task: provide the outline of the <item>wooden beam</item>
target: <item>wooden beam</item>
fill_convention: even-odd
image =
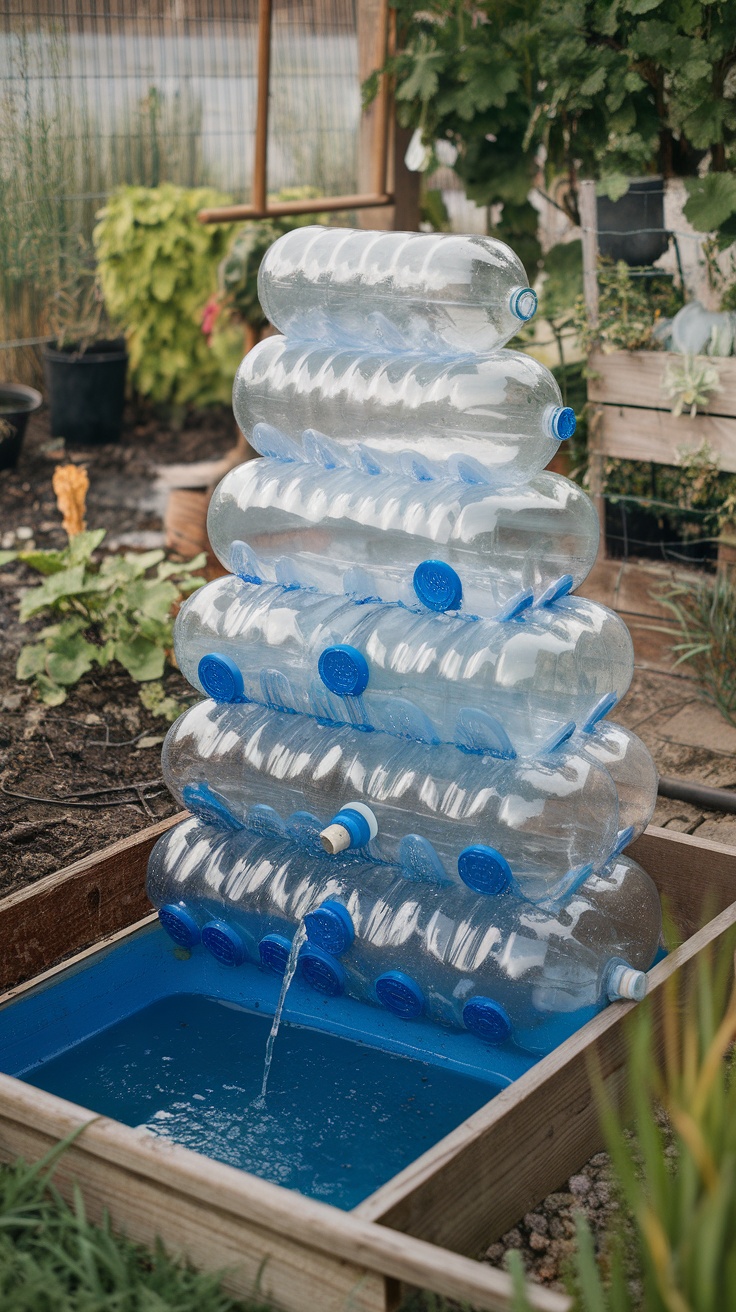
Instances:
[[[200,210],[196,216],[202,224],[264,218],[271,216],[283,217],[296,214],[309,214],[322,212],[335,212],[369,208],[384,208],[393,204],[393,196],[388,194],[377,195],[370,193],[317,198],[308,200],[285,202],[272,202],[260,208],[249,205],[235,205],[209,208]]]
[[[146,868],[151,849],[160,836],[186,815],[181,813],[126,838],[0,900],[0,989],[4,990],[45,970],[61,959],[137,921],[151,909],[145,891]]]
[[[683,356],[677,353],[652,351],[615,351],[610,353],[593,352],[589,358],[588,399],[602,404],[659,410],[669,414],[671,405],[662,392],[662,380],[669,363],[683,364]],[[704,413],[715,416],[736,417],[736,357],[716,358],[712,362],[717,369],[722,390],[714,394]],[[673,434],[676,438],[678,427],[687,430],[690,416],[683,416],[673,422]]]
[[[255,139],[254,168],[252,192],[253,206],[256,210],[263,210],[267,203],[268,120],[269,114],[271,38],[272,0],[259,0],[257,111]]]
[[[318,1306],[322,1312],[386,1312],[392,1301],[397,1280],[494,1312],[509,1312],[513,1302],[512,1282],[504,1272],[364,1220],[168,1142],[90,1112],[12,1078],[0,1074],[0,1158],[37,1160],[55,1144],[84,1127],[64,1153],[55,1172],[55,1182],[67,1199],[78,1182],[92,1219],[99,1220],[106,1209],[115,1227],[134,1240],[152,1245],[159,1236],[169,1248],[205,1270],[224,1270],[224,1287],[235,1295],[259,1297],[290,1312]],[[569,1299],[533,1285],[527,1295],[530,1306],[538,1312],[569,1312]]]
[[[601,423],[596,435],[596,453],[598,457],[608,457],[673,465],[677,463],[678,449],[697,450],[704,441],[718,457],[719,469],[736,473],[736,418],[707,414],[675,418],[668,410],[636,408],[626,405],[603,405],[596,411],[596,422]]]
[[[579,186],[579,207],[582,242],[584,296],[589,321],[592,327],[597,326],[599,314],[599,302],[597,273],[598,251],[596,185],[593,180],[582,180]]]

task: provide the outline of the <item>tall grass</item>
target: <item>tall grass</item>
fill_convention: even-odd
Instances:
[[[678,639],[672,649],[678,656],[676,664],[688,663],[699,684],[702,696],[716,707],[729,723],[736,726],[736,589],[729,579],[719,577],[696,586],[677,585],[658,595],[658,600],[670,610],[678,623],[672,634]]]
[[[261,1304],[236,1302],[221,1291],[219,1276],[197,1273],[169,1257],[160,1245],[153,1253],[113,1233],[107,1218],[97,1227],[87,1219],[81,1195],[76,1191],[72,1208],[67,1205],[54,1188],[51,1178],[59,1149],[32,1167],[22,1162],[0,1169],[0,1306],[4,1312],[102,1312],[187,1312],[268,1312]]]
[[[199,186],[206,182],[201,146],[201,105],[185,93],[166,97],[154,86],[124,114],[111,108],[103,121],[87,104],[84,80],[71,78],[71,57],[67,41],[55,31],[32,34],[20,29],[6,37],[2,48],[6,56],[0,87],[0,345],[46,338],[84,336],[99,309],[94,296],[94,263],[91,239],[96,213],[108,193],[121,182],[155,186],[164,180]],[[0,377],[36,383],[40,377],[38,349],[31,344],[0,348]]]
[[[654,1058],[652,1003],[642,1003],[632,1018],[625,1084],[635,1118],[632,1135],[606,1096],[600,1076],[596,1076],[598,1101],[622,1218],[597,1259],[591,1227],[581,1212],[576,1221],[576,1248],[568,1278],[577,1312],[726,1312],[736,1306],[736,1075],[733,1046],[736,1041],[736,986],[733,982],[734,934],[717,957],[705,950],[684,986],[671,978],[662,1001],[665,1057],[660,1067]],[[518,1253],[509,1256],[517,1288],[513,1312],[528,1312]]]

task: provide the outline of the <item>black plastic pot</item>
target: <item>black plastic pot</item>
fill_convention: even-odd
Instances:
[[[56,349],[48,346],[44,347],[44,368],[49,398],[51,435],[62,437],[71,445],[88,445],[114,442],[120,439],[124,404],[127,363],[127,352],[123,338],[113,341],[97,341],[81,352],[77,345]]]
[[[41,394],[33,388],[20,384],[0,383],[0,469],[11,468],[15,466],[19,455],[29,415],[39,409],[42,403]]]
[[[600,254],[615,261],[623,260],[630,266],[649,266],[667,250],[669,235],[664,229],[664,182],[660,175],[631,179],[628,192],[616,201],[600,195],[597,200],[598,245]]]

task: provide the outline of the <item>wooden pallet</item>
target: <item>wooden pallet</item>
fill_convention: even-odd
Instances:
[[[37,1159],[57,1142],[85,1126],[61,1160],[56,1179],[67,1197],[76,1179],[93,1219],[108,1210],[115,1226],[148,1245],[159,1235],[169,1247],[205,1269],[226,1269],[226,1288],[241,1296],[259,1293],[287,1312],[302,1312],[314,1306],[329,1312],[391,1312],[403,1285],[416,1286],[486,1309],[509,1309],[512,1295],[508,1276],[472,1258],[582,1165],[603,1144],[590,1079],[594,1061],[610,1094],[620,1100],[624,1093],[626,1026],[632,1003],[609,1007],[425,1154],[347,1214],[75,1106],[10,1077],[0,1075],[0,1160]],[[0,901],[1,1006],[135,930],[151,918],[144,887],[147,858],[155,841],[179,816],[144,831]],[[736,849],[651,827],[629,850],[651,873],[685,942],[649,974],[654,1017],[653,1052],[661,1056],[666,988],[674,976],[691,970],[700,952],[709,945],[726,949],[736,925]],[[534,1287],[529,1304],[542,1312],[566,1312],[568,1298]]]

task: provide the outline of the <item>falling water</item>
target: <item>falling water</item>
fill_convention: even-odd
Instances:
[[[287,993],[296,972],[300,950],[307,937],[306,927],[302,919],[294,936],[285,971],[277,1005],[267,1042],[265,1056],[263,1077],[260,1096],[256,1101],[256,1106],[265,1104],[265,1100],[275,1041],[277,1036]]]

